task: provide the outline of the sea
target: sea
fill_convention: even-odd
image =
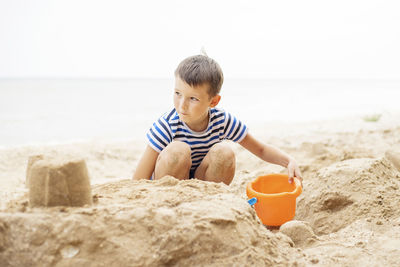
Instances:
[[[37,144],[53,144],[92,140],[129,140],[145,136],[147,130],[157,118],[174,106],[172,101],[174,85],[174,79],[144,79],[0,79],[0,147],[7,147]],[[221,91],[221,100],[218,106],[232,113],[250,127],[266,126],[270,123],[296,123],[343,118],[350,116],[365,116],[373,119],[389,111],[400,111],[400,80],[358,79],[232,79],[226,78]]]

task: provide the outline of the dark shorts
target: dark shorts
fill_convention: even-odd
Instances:
[[[194,179],[194,175],[197,168],[196,168],[192,170],[190,170],[189,175],[189,179]]]

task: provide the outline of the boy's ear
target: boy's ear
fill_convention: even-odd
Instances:
[[[217,105],[219,102],[221,98],[221,96],[219,95],[214,96],[211,100],[210,107],[212,107],[212,108],[216,106],[217,106]]]

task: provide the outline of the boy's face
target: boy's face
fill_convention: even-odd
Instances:
[[[199,127],[205,126],[206,127],[208,123],[208,112],[209,108],[214,107],[219,103],[220,97],[219,95],[212,97],[210,97],[208,93],[209,85],[205,84],[199,86],[193,87],[188,84],[182,80],[179,76],[176,76],[175,79],[174,102],[174,106],[179,116],[192,130],[199,131]]]

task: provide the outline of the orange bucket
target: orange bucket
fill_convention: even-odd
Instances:
[[[284,174],[270,174],[268,175],[258,177],[253,181],[247,184],[246,193],[249,198],[255,198],[258,200],[254,205],[257,215],[264,225],[273,226],[279,226],[293,219],[295,215],[296,203],[296,198],[302,193],[302,188],[300,180],[294,177],[294,183],[290,184],[288,181],[288,176]]]

